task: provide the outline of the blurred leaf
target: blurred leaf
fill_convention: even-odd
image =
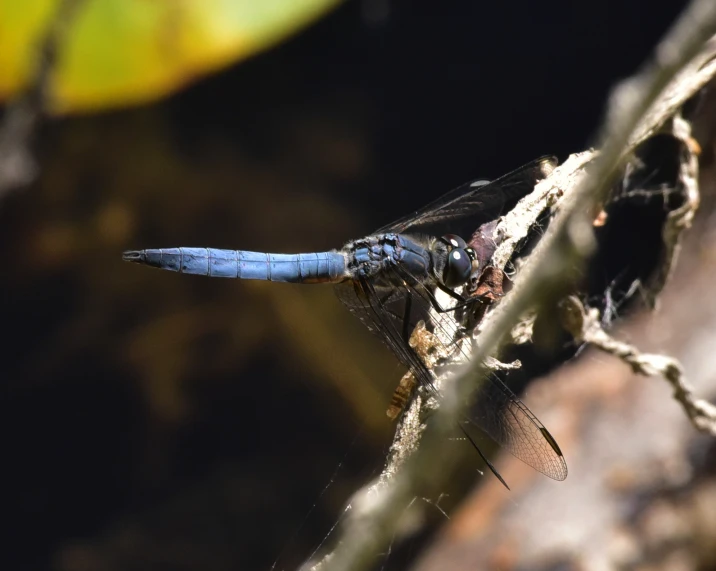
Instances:
[[[59,113],[83,111],[140,103],[158,98],[205,74],[252,55],[278,42],[307,25],[337,4],[339,0],[174,0],[165,2],[156,0],[85,0],[75,15],[60,47],[52,84],[52,112]],[[36,49],[62,0],[0,0],[0,100],[6,99],[25,87],[36,63]]]

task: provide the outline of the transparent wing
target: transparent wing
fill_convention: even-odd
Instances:
[[[417,379],[437,396],[431,372],[405,340],[421,319],[429,320],[429,310],[421,300],[413,304],[411,291],[406,287],[399,288],[391,286],[377,285],[365,279],[355,281],[348,281],[336,285],[334,289],[338,298],[368,329],[372,333],[380,338],[393,352],[400,362],[413,371]],[[406,306],[409,302],[410,312],[406,318]]]
[[[558,163],[556,157],[544,156],[522,166],[515,170],[492,181],[472,181],[458,187],[420,209],[377,230],[375,234],[391,232],[399,233],[408,232],[422,232],[440,236],[448,231],[468,237],[482,224],[495,219],[512,206],[518,200],[532,191],[536,183],[545,178]],[[429,230],[442,225],[446,226],[444,231]]]
[[[465,419],[479,428],[520,460],[542,473],[553,479],[561,481],[566,478],[568,472],[566,462],[556,441],[535,415],[495,374],[490,374],[474,397],[469,416]]]
[[[403,284],[399,286],[381,284],[377,285],[366,279],[344,282],[334,287],[340,301],[392,350],[398,359],[414,373],[416,379],[434,395],[439,396],[433,382],[434,376],[407,341],[418,321],[425,320],[444,339],[456,339],[458,327],[454,319],[441,319],[438,323],[432,317],[432,292],[427,285],[406,279],[398,273],[394,282]],[[473,406],[460,424],[473,424],[519,459],[540,472],[556,480],[564,480],[567,475],[567,466],[559,447],[552,436],[532,412],[512,392],[496,375],[490,374],[476,395]],[[449,354],[455,350],[450,347],[444,347]],[[442,314],[449,318],[452,313]]]

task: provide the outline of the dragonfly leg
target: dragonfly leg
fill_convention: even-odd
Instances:
[[[462,295],[458,294],[443,284],[437,283],[437,287],[439,288],[451,297],[457,300],[459,302],[455,306],[448,308],[444,308],[437,299],[431,289],[421,284],[433,308],[439,313],[447,313],[473,302],[470,300],[466,300]],[[403,268],[397,265],[394,268],[401,277],[403,281],[407,284],[407,280],[413,281],[408,273]]]
[[[405,299],[405,306],[403,318],[403,324],[402,333],[405,343],[409,345],[410,335],[411,335],[410,326],[410,317],[412,306],[413,299],[412,294],[409,290]]]
[[[442,291],[451,297],[455,299],[460,303],[464,302],[465,298],[448,287],[441,283],[437,282],[437,287]],[[442,311],[447,311],[446,309]]]
[[[475,303],[481,303],[481,300],[477,297],[466,298],[455,292],[443,284],[438,283],[437,288],[459,301],[456,305],[449,308],[443,308],[433,296],[434,302],[433,304],[436,310],[440,313],[444,313],[471,306]]]

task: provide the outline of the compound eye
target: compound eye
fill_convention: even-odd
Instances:
[[[452,288],[465,284],[470,277],[472,266],[472,262],[465,249],[458,247],[454,247],[449,253],[443,280],[445,286]]]
[[[460,236],[453,234],[447,234],[442,237],[442,240],[453,248],[459,248],[463,249],[467,248],[467,244]]]

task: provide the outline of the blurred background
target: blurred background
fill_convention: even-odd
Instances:
[[[32,143],[39,171],[31,183],[0,194],[0,309],[4,487],[3,514],[8,528],[1,568],[76,571],[107,569],[268,569],[280,555],[282,569],[297,566],[328,531],[351,492],[380,467],[394,427],[384,413],[402,371],[391,354],[342,308],[329,287],[213,280],[156,271],[120,262],[122,250],[152,247],[207,246],[277,252],[323,251],[362,236],[472,178],[493,178],[541,155],[556,154],[562,160],[589,145],[611,87],[641,64],[685,3],[679,2],[454,2],[449,5],[403,0],[353,0],[300,12],[250,49],[239,46],[153,86],[150,80],[186,54],[171,44],[183,31],[170,11],[153,21],[149,37],[166,44],[135,84],[95,98],[60,89]],[[12,37],[13,0],[0,0],[0,39],[6,104],[22,92],[9,81],[12,49],[39,41]],[[71,55],[89,62],[80,82],[104,81],[114,71],[91,57],[103,34],[100,21]],[[150,58],[129,33],[116,48],[130,61],[148,62]],[[72,21],[82,22],[83,11],[101,0],[79,2]],[[340,462],[340,473],[321,496]],[[220,1],[196,9],[219,10]]]

